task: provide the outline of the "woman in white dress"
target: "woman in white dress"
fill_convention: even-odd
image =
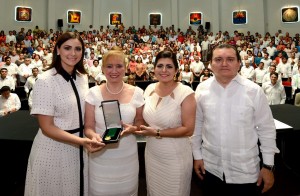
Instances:
[[[145,104],[143,112],[143,116],[145,121],[149,126],[140,125],[140,131],[136,131],[137,134],[148,136],[146,145],[145,154],[146,175],[148,195],[153,196],[189,196],[190,192],[191,180],[193,165],[192,153],[189,136],[193,135],[195,120],[196,104],[194,96],[194,91],[189,87],[173,80],[178,72],[178,65],[175,54],[170,51],[162,51],[156,56],[154,72],[159,82],[149,85],[145,91],[144,95],[145,99]]]
[[[100,106],[102,101],[109,100],[118,100],[120,104],[120,111],[124,129],[122,132],[121,138],[118,143],[108,144],[100,151],[89,155],[89,195],[92,196],[130,196],[137,195],[138,191],[138,178],[139,168],[136,137],[132,134],[136,131],[140,124],[144,122],[142,118],[142,111],[144,103],[143,92],[141,88],[127,84],[122,81],[126,71],[125,56],[121,49],[117,48],[107,52],[103,57],[103,61],[102,70],[106,78],[106,83],[91,88],[86,98],[85,125],[85,135],[89,138],[94,140],[101,141],[101,136],[106,129],[102,109]]]
[[[184,70],[180,72],[179,78],[179,82],[180,81],[184,84],[190,86],[192,86],[193,82],[193,72],[190,71],[189,64],[185,63],[187,64],[184,64]]]
[[[34,90],[32,91],[33,99],[31,114],[36,116],[38,120],[40,128],[34,140],[28,162],[25,190],[25,196],[37,196],[70,195],[70,196],[87,195],[87,154],[83,151],[82,146],[91,151],[100,149],[102,144],[83,137],[83,127],[80,119],[83,119],[84,103],[85,96],[88,89],[87,77],[83,65],[84,44],[80,36],[72,33],[65,33],[58,39],[53,56],[53,63],[47,71],[40,75],[38,80],[36,81]],[[76,94],[74,89],[78,90]]]

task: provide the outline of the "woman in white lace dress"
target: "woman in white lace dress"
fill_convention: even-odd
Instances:
[[[146,175],[148,196],[161,196],[165,195],[180,196],[190,196],[191,179],[193,166],[192,152],[189,137],[193,134],[195,121],[196,102],[194,96],[194,91],[189,87],[173,80],[178,72],[178,64],[176,59],[176,55],[169,51],[162,51],[156,56],[154,72],[159,82],[149,85],[145,91],[144,95],[145,99],[145,104],[143,112],[143,116],[148,126],[141,125],[140,128],[142,130],[135,133],[147,136],[147,140],[145,152]]]

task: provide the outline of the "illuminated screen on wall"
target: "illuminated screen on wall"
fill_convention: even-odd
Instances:
[[[189,16],[189,24],[192,25],[198,25],[202,24],[202,13],[200,12],[191,12]]]
[[[281,14],[281,18],[282,22],[287,23],[294,23],[299,21],[299,7],[295,6],[296,7],[286,7],[282,8]]]
[[[32,20],[32,8],[30,7],[19,6],[15,7],[15,20],[18,22],[31,22]]]
[[[116,24],[120,25],[122,22],[122,13],[116,12],[113,12],[109,13],[109,24],[112,25],[116,25]]]
[[[247,24],[248,20],[247,22],[248,19],[247,12],[246,10],[236,10],[232,12],[232,20],[233,24],[239,25],[246,24]]]
[[[81,23],[82,12],[79,10],[68,10],[67,13],[67,22],[70,24],[77,24]]]

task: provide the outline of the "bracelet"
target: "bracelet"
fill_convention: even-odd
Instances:
[[[157,129],[156,132],[156,139],[161,139],[162,138],[160,134],[160,129]]]

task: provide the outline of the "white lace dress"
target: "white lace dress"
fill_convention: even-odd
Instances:
[[[119,142],[114,144],[107,144],[105,148],[98,152],[89,154],[89,196],[130,196],[137,195],[138,191],[138,180],[139,166],[137,148],[137,142],[134,135],[130,134],[131,135],[122,136]],[[140,88],[136,87],[130,102],[126,104],[120,104],[121,117],[123,122],[127,124],[133,124],[136,113],[136,109],[144,105],[143,92]],[[102,135],[105,129],[105,126],[102,109],[99,107],[103,98],[99,86],[91,88],[87,96],[86,100],[90,105],[95,105],[96,127],[96,132]]]

